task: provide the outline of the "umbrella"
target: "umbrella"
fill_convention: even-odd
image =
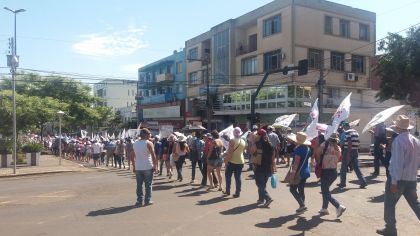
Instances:
[[[355,120],[349,123],[349,125],[351,128],[355,127],[359,125],[360,119],[356,119],[358,120]]]
[[[188,131],[202,131],[207,130],[206,128],[200,125],[188,125],[184,127],[183,130]]]
[[[378,124],[385,121],[404,106],[405,105],[401,105],[399,106],[395,106],[387,109],[375,115],[364,128],[362,132],[363,133]]]

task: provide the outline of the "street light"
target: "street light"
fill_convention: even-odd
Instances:
[[[65,114],[64,112],[60,110],[60,111],[57,112],[57,113],[59,117],[59,165],[61,165],[61,155],[62,151],[61,144],[61,136],[62,138],[61,131],[61,120],[64,114]]]
[[[13,13],[14,15],[14,39],[13,37],[14,42],[12,45],[12,54],[11,69],[12,75],[13,105],[13,161],[14,159],[13,173],[16,174],[17,151],[16,145],[17,141],[16,120],[16,93],[15,95],[16,85],[15,77],[16,67],[18,67],[19,62],[17,56],[16,43],[17,45],[16,34],[16,17],[17,13],[23,12],[26,10],[24,9],[12,10],[8,7],[4,7],[4,9]]]

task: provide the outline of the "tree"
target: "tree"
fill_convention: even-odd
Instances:
[[[112,117],[112,112],[110,108],[98,107],[93,107],[93,104],[101,100],[101,99],[92,95],[90,86],[81,83],[72,79],[54,76],[48,76],[44,77],[36,74],[25,74],[17,76],[16,81],[17,105],[17,127],[18,131],[24,131],[38,129],[46,122],[53,121],[56,117],[56,111],[63,110],[66,114],[63,120],[63,127],[67,127],[70,131],[96,125],[99,123],[106,124]],[[11,94],[11,80],[4,80],[0,82],[0,88],[2,95],[0,99],[0,121],[0,133],[7,135],[11,132],[12,115]]]
[[[396,34],[391,34],[385,39],[380,42],[379,50],[384,52],[379,58],[378,65],[376,69],[376,73],[381,79],[380,90],[376,97],[381,101],[392,99],[402,100],[415,107],[420,107],[420,27],[410,29],[406,37]]]

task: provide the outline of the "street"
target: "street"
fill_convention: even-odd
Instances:
[[[220,191],[207,192],[197,184],[189,184],[191,172],[189,160],[184,170],[184,182],[168,182],[167,177],[154,177],[153,198],[155,204],[151,206],[135,208],[135,179],[132,171],[109,168],[103,168],[88,172],[55,174],[7,179],[0,179],[0,235],[10,236],[17,235],[148,235],[362,235],[375,235],[375,229],[383,227],[383,211],[384,169],[379,177],[374,179],[367,176],[368,185],[367,189],[359,189],[355,174],[349,172],[347,188],[334,190],[335,196],[340,203],[346,206],[347,210],[340,219],[336,219],[334,208],[329,204],[330,215],[320,217],[318,213],[322,200],[319,187],[313,173],[306,186],[306,204],[309,210],[299,216],[294,213],[298,206],[284,183],[278,183],[277,189],[267,188],[274,200],[269,209],[256,206],[257,190],[254,181],[249,176],[252,172],[243,172],[243,189],[240,198],[224,197]],[[400,235],[420,235],[420,224],[403,197],[397,205],[397,225]],[[362,172],[367,175],[372,172],[371,162],[372,157],[364,156],[361,159]],[[285,176],[287,168],[278,168],[277,176],[280,180]],[[337,180],[332,187],[336,187]]]

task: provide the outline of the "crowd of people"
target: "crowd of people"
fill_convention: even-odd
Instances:
[[[197,176],[197,166],[201,177],[200,185],[208,191],[220,191],[224,196],[241,197],[242,174],[247,159],[249,164],[248,169],[253,171],[258,196],[257,203],[264,207],[269,207],[274,200],[267,191],[267,182],[277,171],[277,165],[284,165],[291,168],[283,181],[288,183],[290,192],[297,203],[296,213],[300,214],[308,210],[305,198],[305,184],[313,171],[320,182],[322,205],[318,214],[330,214],[328,206],[330,202],[335,207],[337,219],[346,211],[346,207],[331,195],[330,188],[339,175],[338,188],[346,188],[346,175],[354,171],[358,179],[360,188],[367,188],[367,182],[359,167],[359,133],[347,122],[342,122],[338,130],[327,138],[320,131],[318,137],[309,141],[305,132],[294,132],[288,127],[283,134],[270,126],[253,126],[250,131],[244,132],[238,127],[233,128],[232,137],[214,130],[208,134],[198,130],[188,137],[181,133],[175,132],[167,137],[152,136],[151,132],[146,128],[141,129],[139,137],[115,140],[94,140],[80,139],[62,143],[62,154],[68,158],[88,162],[92,159],[95,166],[111,164],[114,168],[126,168],[125,159],[128,169],[132,168],[136,176],[137,186],[136,192],[137,196],[136,206],[145,206],[153,204],[152,197],[153,176],[166,175],[169,181],[184,182],[183,167],[189,158],[192,169],[190,183],[195,183]],[[395,206],[402,194],[420,220],[420,206],[416,190],[418,169],[420,165],[420,141],[408,132],[412,127],[408,118],[401,114],[393,125],[386,127],[382,122],[369,131],[375,136],[375,164],[373,177],[378,176],[381,162],[385,168],[387,179],[385,190],[384,212],[385,228],[377,231],[378,234],[389,235],[396,235]],[[235,182],[235,190],[232,189],[232,175]],[[338,171],[340,161],[342,166]]]

